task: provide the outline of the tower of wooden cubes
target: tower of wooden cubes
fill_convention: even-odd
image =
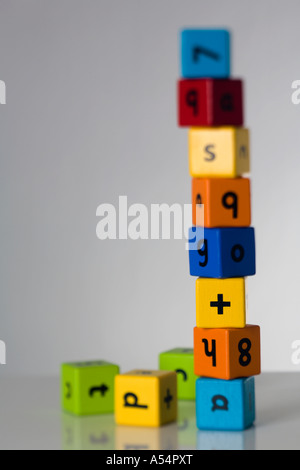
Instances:
[[[190,230],[190,247],[189,254],[191,275],[196,277],[196,326],[194,330],[194,373],[198,378],[196,382],[196,403],[197,425],[199,429],[216,430],[242,430],[251,426],[255,419],[255,389],[254,376],[260,374],[260,327],[247,324],[246,278],[255,274],[255,235],[251,223],[250,179],[246,177],[250,170],[249,132],[243,125],[243,82],[239,80],[230,78],[230,33],[225,30],[186,29],[181,32],[181,78],[178,83],[178,126],[189,128],[189,167],[192,183],[193,226]]]

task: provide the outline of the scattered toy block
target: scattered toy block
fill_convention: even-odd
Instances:
[[[107,413],[112,413],[114,410],[114,380],[116,375],[119,374],[119,366],[103,361],[93,361],[91,362],[84,362],[63,364],[61,368],[61,386],[62,406],[65,411],[78,415],[93,415]]]
[[[176,348],[171,350],[164,352],[159,355],[159,366],[160,370],[173,371],[177,372],[178,386],[178,400],[195,400],[195,383],[197,378],[194,373],[194,353],[193,349],[185,348]]]
[[[147,426],[158,427],[167,423],[174,422],[177,418],[177,376],[176,372],[164,371],[134,370],[125,374],[117,375],[115,379],[115,415],[116,423],[120,425]]]

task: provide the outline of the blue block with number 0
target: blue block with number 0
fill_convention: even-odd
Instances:
[[[229,78],[230,74],[230,35],[227,30],[217,29],[186,29],[181,32],[181,49],[182,53],[181,64],[181,69],[182,77],[187,79],[200,78]]]
[[[198,430],[205,430],[242,431],[252,426],[255,420],[255,377],[245,378],[226,381],[217,379],[203,378],[199,378],[196,382],[196,418]]]
[[[254,228],[250,227],[242,228],[212,228],[192,227],[189,232],[189,249],[190,273],[192,276],[212,278],[222,278],[245,277],[255,275],[256,271],[255,238],[255,233]]]

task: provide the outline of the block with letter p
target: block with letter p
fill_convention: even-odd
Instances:
[[[177,377],[176,372],[169,371],[135,370],[115,377],[115,417],[116,423],[120,425],[147,426],[158,427],[167,423],[174,422],[177,418]]]

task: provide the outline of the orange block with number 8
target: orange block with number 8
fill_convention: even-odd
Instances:
[[[251,205],[250,182],[249,178],[238,178],[222,179],[218,178],[206,179],[193,178],[192,183],[192,195],[193,217],[193,225],[198,226],[203,226],[208,228],[219,227],[247,227],[251,225]]]
[[[261,371],[260,336],[260,326],[248,325],[244,328],[240,329],[204,329],[195,327],[194,332],[194,372],[198,376],[228,380],[244,377],[259,375]]]

